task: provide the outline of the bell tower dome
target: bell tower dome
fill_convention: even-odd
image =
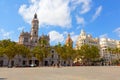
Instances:
[[[65,44],[67,45],[65,46],[73,47],[73,42],[70,36],[70,34],[68,34]]]

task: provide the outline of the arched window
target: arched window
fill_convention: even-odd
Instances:
[[[36,36],[36,31],[35,34]]]
[[[35,40],[35,43],[37,43],[37,40]]]

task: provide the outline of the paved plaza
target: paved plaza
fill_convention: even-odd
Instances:
[[[111,67],[107,66],[91,66],[87,67],[81,66],[79,67],[63,67],[59,68],[55,67],[41,67],[25,68],[0,68],[0,80],[120,80],[120,66],[109,66]]]

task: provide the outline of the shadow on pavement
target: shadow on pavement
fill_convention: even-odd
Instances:
[[[0,80],[7,80],[7,78],[0,78]]]

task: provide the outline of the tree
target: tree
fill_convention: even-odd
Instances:
[[[98,47],[97,46],[93,46],[92,44],[91,49],[91,54],[93,55],[90,55],[91,59],[93,59],[94,60],[99,58],[100,56],[99,51],[100,51]]]
[[[0,43],[0,47],[2,50],[1,49],[0,53],[2,53],[2,55],[6,55],[8,58],[8,66],[12,67],[11,66],[11,62],[12,58],[16,55],[15,48],[15,46],[13,45],[17,44],[9,39],[6,40],[1,40]]]
[[[65,50],[63,51],[65,51],[63,55],[66,57],[65,61],[66,60],[70,63],[68,64],[72,66],[72,64],[76,57],[78,56],[75,50],[70,46],[64,46]]]
[[[30,49],[25,46],[21,44],[16,44],[15,47],[16,54],[18,57],[19,60],[21,55],[22,56],[23,56],[27,58],[27,63],[29,59],[30,57],[31,59]],[[19,63],[18,62],[18,64],[19,64]],[[27,65],[28,65],[29,64],[27,64]]]
[[[14,44],[10,44],[12,45],[7,46],[4,51],[5,54],[8,58],[8,67],[12,67],[11,62],[11,60],[15,57],[16,53]]]
[[[9,39],[5,39],[7,40],[1,40],[0,43],[0,47],[5,48],[11,44],[12,43],[16,44],[14,43],[16,42],[13,42]]]
[[[75,54],[75,50],[73,50],[73,48],[69,46],[64,45],[62,46],[59,42],[58,45],[54,46],[54,47],[60,58],[58,58],[65,61],[65,62],[68,61],[70,63],[68,64],[72,66],[72,64],[71,64],[77,55]],[[61,60],[59,60],[59,61],[60,61]]]
[[[42,64],[44,57],[43,56],[44,54],[40,48],[41,47],[37,46],[32,50],[32,54],[39,60],[39,66],[41,61]]]
[[[117,47],[113,49],[113,53],[111,54],[115,54],[117,57],[117,59],[112,61],[113,62],[117,61],[118,64],[120,61],[119,54],[120,56],[120,48],[117,48]]]
[[[17,44],[17,43],[12,41],[9,39],[7,40],[1,40],[0,43],[0,54],[2,55],[6,55],[8,59],[8,66],[11,67],[11,61],[16,55],[20,56],[24,56],[28,58],[30,56],[30,52],[29,48],[28,48],[21,44]],[[19,58],[18,57],[18,59],[19,59]]]
[[[86,64],[88,62],[89,65],[89,61],[90,62],[100,57],[99,50],[100,49],[96,46],[90,45],[84,44],[86,45],[82,45],[80,51],[81,49],[82,57],[83,55],[83,60]]]
[[[4,48],[0,47],[0,57],[4,55]]]
[[[43,35],[42,38],[41,36],[38,42],[38,46],[43,47],[49,47],[49,38]]]
[[[114,50],[114,52],[117,56],[117,57],[119,61],[120,49],[120,48],[117,48],[117,46]]]
[[[15,46],[13,45],[17,44],[9,39],[5,40],[1,40],[0,43],[0,49],[1,47],[0,53],[2,53],[2,55],[6,55],[8,58],[8,66],[11,67],[11,61],[16,54],[15,50]]]
[[[58,45],[55,45],[54,48],[58,54],[61,59],[62,52],[63,54],[63,48],[61,44],[59,42]]]
[[[59,61],[61,66],[61,59],[63,62],[63,59],[65,63],[67,59],[66,48],[66,47],[61,45],[60,41],[58,44],[54,46],[54,48],[57,53],[59,57],[58,63]]]
[[[83,60],[83,55],[81,51],[81,49],[77,49],[76,51],[75,49],[76,59],[79,60],[79,59]]]
[[[41,62],[41,64],[43,65],[43,60],[44,60],[44,58],[47,58],[49,54],[50,51],[50,48],[46,48],[46,47],[40,47],[40,46],[37,46],[32,50],[33,55],[39,60],[39,62]],[[40,63],[39,64],[40,64]]]

